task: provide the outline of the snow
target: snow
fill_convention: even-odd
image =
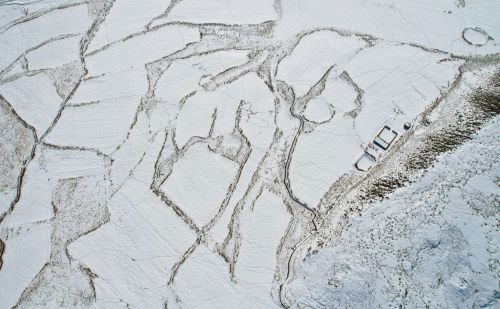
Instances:
[[[334,111],[333,107],[329,104],[327,100],[323,98],[314,98],[308,102],[308,104],[304,113],[304,117],[308,120],[313,122],[320,123],[326,122],[330,120],[334,115]]]
[[[394,45],[390,43],[380,43],[368,49],[362,50],[353,57],[344,68],[350,79],[362,93],[361,102],[362,108],[354,119],[346,118],[343,113],[299,138],[290,165],[290,180],[291,186],[297,197],[311,207],[316,207],[333,182],[352,171],[355,163],[363,150],[386,125],[399,134],[403,133],[403,123],[413,120],[438,98],[442,91],[450,85],[462,61],[441,62],[442,57],[410,46]],[[339,74],[333,73],[326,79],[324,92],[308,102],[305,112],[307,120],[311,107],[319,100],[330,102],[334,107],[338,101],[340,111],[351,112],[355,106],[351,103],[357,96],[354,88]]]
[[[344,118],[339,117],[334,117],[331,122],[322,125],[318,127],[311,133],[301,136],[298,141],[290,165],[290,181],[292,190],[297,196],[301,200],[311,207],[316,207],[333,182],[352,169],[357,158],[362,152],[361,144],[352,125],[352,119]]]
[[[366,153],[365,153],[357,160],[355,165],[359,170],[364,171],[368,171],[376,162],[374,158],[370,155]]]
[[[21,118],[36,129],[38,135],[41,136],[49,127],[55,118],[59,110],[62,101],[49,77],[43,73],[30,76],[24,76],[7,84],[0,85],[0,93],[14,108]]]
[[[498,259],[498,232],[495,227],[498,220],[498,212],[495,208],[500,196],[498,187],[490,191],[494,187],[500,166],[498,162],[498,133],[500,122],[498,117],[471,140],[454,152],[442,155],[435,165],[410,186],[400,189],[381,202],[367,205],[361,216],[353,218],[341,235],[321,249],[305,256],[305,262],[298,264],[290,288],[297,306],[317,307],[327,303],[334,307],[343,306],[358,308],[369,306],[393,306],[404,302],[409,308],[422,306],[466,308],[495,306],[495,287],[499,279],[490,266],[491,259]],[[470,185],[478,182],[480,178],[480,187]]]
[[[242,117],[246,120],[240,124],[242,130],[244,134],[250,141],[256,151],[263,155],[264,155],[269,146],[272,141],[273,135],[275,131],[274,114],[273,96],[265,86],[262,81],[252,74],[241,78],[241,82],[235,92],[242,94],[246,89],[251,89],[252,93],[244,96],[242,95],[242,99],[249,103],[243,105],[243,113]],[[247,87],[247,85],[252,85],[252,87]]]
[[[250,217],[242,223],[241,231],[243,240],[242,241],[238,263],[235,271],[237,282],[243,286],[248,286],[249,290],[252,286],[256,286],[254,293],[258,294],[263,298],[269,295],[267,291],[271,290],[272,284],[277,262],[276,251],[284,234],[291,216],[287,212],[286,206],[273,194],[268,191],[264,191],[259,197],[250,213],[246,214]],[[274,306],[270,301],[267,305]]]
[[[15,1],[6,0],[8,1],[4,1],[2,9],[0,12],[0,31],[10,27],[14,24],[27,18],[46,13],[51,11],[57,8],[62,8],[81,4],[79,0],[44,1],[33,1],[29,0]]]
[[[356,108],[356,103],[355,101],[358,95],[355,88],[346,81],[342,79],[334,74],[328,76],[325,84],[325,88],[319,97],[315,97],[325,100],[337,110],[343,113],[348,113]]]
[[[81,152],[76,150],[64,151],[47,148],[39,148],[35,155],[37,159],[33,163],[27,170],[23,185],[26,189],[27,193],[21,196],[18,202],[19,207],[16,207],[5,223],[10,228],[49,219],[53,216],[52,197],[52,192],[57,183],[58,179],[62,179],[72,177],[81,177],[103,175],[106,171],[107,166],[109,162],[93,153],[89,152]]]
[[[276,20],[278,17],[274,7],[274,0],[259,0],[258,6],[254,1],[250,0],[227,1],[221,0],[184,0],[175,5],[169,14],[165,21],[171,22],[176,21],[194,23],[209,23],[230,24],[257,24],[269,21]]]
[[[25,67],[23,64],[23,59],[19,59],[10,66],[10,69],[6,70],[7,76],[12,76],[20,73],[24,73],[26,70],[25,71]]]
[[[248,60],[248,51],[244,50],[225,50],[192,57],[188,60],[181,59],[175,61],[170,65],[165,73],[159,79],[155,90],[155,94],[168,102],[176,103],[181,101],[182,98],[194,91],[202,89],[201,80],[205,77],[214,77],[232,67],[240,66]]]
[[[126,97],[114,100],[93,104],[66,108],[62,114],[58,122],[58,126],[51,131],[47,138],[47,142],[55,145],[81,147],[97,150],[109,154],[115,150],[123,141],[126,137],[130,124],[134,118],[138,106],[140,102],[136,97]]]
[[[463,38],[469,43],[477,46],[481,46],[486,44],[488,42],[489,38],[488,34],[483,30],[481,28],[475,27],[477,28],[468,28],[464,29],[463,34]]]
[[[55,42],[48,43],[33,51],[28,53],[26,57],[30,70],[48,69],[57,67],[69,62],[79,59],[81,36],[74,36],[54,41]]]
[[[147,91],[147,73],[142,67],[121,72],[110,73],[108,74],[88,79],[82,81],[78,89],[67,103],[70,105],[75,105],[85,103],[90,103],[125,100],[134,98],[138,101],[140,97],[144,95]]]
[[[182,223],[176,216],[172,210],[165,207],[159,198],[155,196],[139,181],[130,180],[123,188],[110,202],[111,221],[93,233],[83,237],[69,246],[69,251],[71,255],[82,261],[97,273],[102,280],[109,284],[109,288],[114,295],[136,307],[146,306],[151,307],[159,307],[162,303],[163,288],[170,274],[170,269],[182,252],[187,249],[194,240],[194,236]],[[98,295],[107,294],[101,288],[97,290]]]
[[[5,6],[0,12],[0,26],[2,30],[17,19],[24,17],[24,13],[21,7],[9,6]]]
[[[307,93],[312,86],[326,73],[329,68],[335,65],[337,69],[342,69],[345,63],[348,63],[351,57],[355,55],[359,50],[366,46],[365,42],[358,38],[353,36],[343,36],[337,33],[329,31],[319,31],[302,37],[290,56],[282,60],[278,68],[277,79],[285,81],[294,88],[296,96],[301,96]]]
[[[201,226],[207,223],[215,214],[219,206],[225,197],[225,193],[232,181],[238,167],[235,163],[211,153],[206,146],[202,144],[198,144],[189,148],[184,156],[174,165],[172,173],[161,186],[161,190],[175,203],[189,215],[192,217],[195,223]]]
[[[101,52],[89,55],[86,62],[89,76],[95,76],[106,73],[117,73],[144,66],[145,64],[161,58],[182,49],[188,44],[199,40],[199,30],[184,26],[173,25],[164,27],[136,36],[124,41],[122,44],[113,45]]]
[[[0,307],[14,308],[344,308],[400,307],[459,308],[494,307],[498,301],[498,198],[498,71],[498,1],[287,0],[143,0],[62,0],[2,0],[0,4],[0,253]],[[382,136],[387,142],[396,136],[386,151],[373,144],[385,125],[391,129]],[[451,150],[434,160],[442,150]]]
[[[208,136],[212,122],[212,116],[215,111],[217,116],[220,116],[224,110],[231,109],[233,116],[229,115],[233,120],[238,106],[238,101],[228,96],[222,92],[198,92],[193,96],[191,97],[184,103],[177,119],[177,124],[178,132],[175,138],[179,147],[183,147],[189,140],[193,136]],[[234,125],[233,123],[226,121],[225,123],[230,127],[229,130],[224,130],[231,132]],[[224,132],[216,132],[215,135],[218,135]],[[220,131],[223,129],[219,129],[216,131]]]
[[[50,245],[50,234],[51,228],[50,224],[44,223],[29,229],[25,228],[10,237],[5,243],[7,249],[3,256],[3,265],[0,274],[0,278],[1,282],[8,282],[8,285],[0,284],[0,298],[3,306],[11,307],[14,306],[26,287],[37,274],[47,261],[50,253],[48,249]]]
[[[278,307],[272,300],[269,291],[271,287],[276,266],[276,258],[275,253],[279,244],[281,236],[284,232],[288,224],[289,217],[283,204],[275,195],[267,191],[262,194],[249,214],[249,218],[242,227],[242,234],[243,240],[238,265],[235,271],[236,277],[236,284],[226,274],[224,262],[220,257],[215,256],[204,246],[198,247],[194,252],[191,260],[183,266],[176,281],[176,291],[183,304],[191,307],[200,306],[204,307],[223,306],[228,307],[251,308],[259,307],[274,308]]]
[[[272,95],[255,76],[248,76],[244,85],[251,83],[258,97],[242,106],[242,119],[247,120],[240,124],[242,132],[252,146],[252,150],[242,169],[237,186],[232,194],[225,212],[211,231],[212,238],[217,241],[222,241],[229,231],[229,225],[233,211],[239,202],[244,199],[253,177],[271,144],[276,128],[273,124],[273,116]]]
[[[357,133],[363,141],[369,140],[385,125],[392,121],[397,123],[391,127],[397,132],[402,131],[403,123],[413,119],[435,100],[449,87],[456,74],[461,61],[452,61],[442,62],[443,56],[427,52],[411,46],[395,46],[389,43],[383,43],[361,52],[350,62],[347,70],[351,78],[364,93],[364,107],[355,120],[356,129]]]
[[[148,22],[165,11],[169,5],[171,1],[157,0],[148,0],[139,2],[134,0],[122,0],[114,2],[103,24],[100,25],[99,29],[88,48],[86,53],[90,53],[118,40],[121,40],[125,38],[130,34],[139,32],[145,30]]]
[[[416,2],[409,0],[394,2],[389,0],[377,1],[363,1],[359,0],[351,1],[348,5],[342,0],[325,1],[321,0],[283,0],[281,4],[283,17],[279,20],[275,35],[279,38],[287,38],[303,29],[311,29],[325,27],[332,27],[350,32],[366,34],[389,41],[394,41],[417,44],[432,49],[437,49],[462,55],[481,55],[498,53],[500,49],[497,42],[500,35],[500,29],[495,26],[495,15],[488,12],[494,12],[500,9],[499,1],[483,0],[475,1],[462,6],[457,5],[457,1],[439,0],[427,0]],[[494,40],[479,48],[471,46],[461,39],[462,30],[470,26],[483,28]]]
[[[0,57],[0,70],[2,70],[29,49],[48,42],[52,39],[68,34],[76,34],[83,33],[91,23],[91,21],[87,13],[87,9],[86,5],[79,5],[60,10],[56,10],[38,17],[14,27],[9,28],[0,34],[0,46],[2,46],[2,57]]]
[[[200,246],[194,252],[191,259],[186,262],[176,281],[177,293],[183,304],[189,307],[205,306],[210,307],[220,306],[229,308],[236,307],[240,307],[249,304],[244,297],[236,292],[232,283],[226,273],[226,266],[223,259],[213,254],[205,246]]]

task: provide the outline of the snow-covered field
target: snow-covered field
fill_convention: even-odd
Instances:
[[[500,1],[494,0],[258,0],[37,0],[0,0],[0,308],[496,308],[500,302],[499,236],[500,203],[500,53]]]

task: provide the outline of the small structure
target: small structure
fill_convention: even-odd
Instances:
[[[362,156],[356,161],[354,165],[358,170],[366,172],[367,171],[374,165],[375,165],[376,161],[375,157],[371,154],[367,152],[364,152]]]
[[[374,140],[374,144],[378,146],[384,150],[387,150],[395,139],[396,139],[397,135],[397,133],[393,130],[387,126],[384,126],[384,127],[375,138]]]

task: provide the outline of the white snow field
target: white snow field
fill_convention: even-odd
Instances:
[[[399,0],[87,0],[0,0],[0,308],[140,308],[497,308],[500,301],[499,236],[500,203],[500,45],[499,0]]]
[[[213,23],[233,25],[236,24],[257,24],[278,19],[278,15],[275,9],[274,1],[270,0],[259,0],[258,4],[251,0],[226,1],[224,0],[185,0],[175,5],[168,14],[159,19],[153,25],[163,22],[170,22],[175,21],[193,23]]]

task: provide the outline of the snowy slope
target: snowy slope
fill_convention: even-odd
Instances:
[[[303,305],[315,308],[340,307],[360,308],[373,307],[396,307],[400,305],[413,308],[427,307],[434,308],[494,308],[498,301],[498,252],[500,237],[498,229],[500,198],[498,176],[500,172],[499,140],[500,118],[497,117],[469,141],[453,153],[442,155],[434,166],[411,185],[390,195],[383,201],[368,206],[361,216],[352,219],[341,235],[322,249],[310,252],[304,262],[297,265],[295,277],[289,285],[297,306]]]

